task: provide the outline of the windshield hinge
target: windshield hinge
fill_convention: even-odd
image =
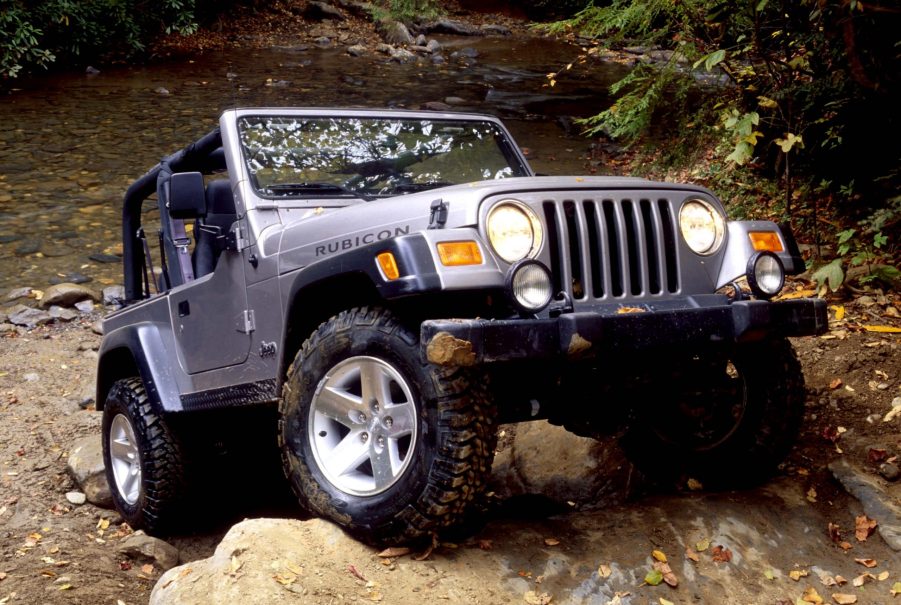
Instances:
[[[431,202],[429,224],[427,229],[438,229],[443,228],[447,220],[448,210],[448,205],[440,198]]]
[[[225,235],[225,249],[235,251],[240,251],[244,249],[248,246],[248,241],[243,236],[243,232],[242,227],[238,226]]]
[[[255,330],[255,319],[253,310],[248,309],[242,312],[238,319],[237,331],[242,333],[249,334]]]

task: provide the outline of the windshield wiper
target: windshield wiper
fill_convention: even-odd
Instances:
[[[303,193],[317,195],[342,194],[369,201],[373,198],[365,194],[340,185],[329,183],[324,183],[313,182],[309,183],[283,183],[268,185],[264,191],[275,194],[299,194]]]
[[[455,183],[444,181],[430,181],[432,182],[416,183],[404,183],[396,185],[392,189],[393,192],[406,193],[424,191],[437,188],[455,185]]]

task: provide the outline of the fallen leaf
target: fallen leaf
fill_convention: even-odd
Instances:
[[[869,519],[866,515],[856,516],[855,523],[855,536],[858,541],[863,542],[874,532],[878,524],[877,520]]]
[[[835,312],[835,321],[839,321],[843,320],[845,313],[845,309],[843,305],[830,305],[830,309],[833,309]]]
[[[243,562],[238,559],[236,555],[232,555],[230,562],[230,566],[229,571],[230,574],[235,574],[243,566]]]
[[[63,591],[72,589],[74,587],[70,584],[66,583],[67,584],[62,584],[59,588],[60,591]]]
[[[662,605],[674,605],[674,603],[660,596],[659,600],[659,604]]]
[[[822,605],[824,602],[822,598],[813,587],[808,587],[804,592],[801,598],[802,601],[808,603],[812,603],[816,605]]]
[[[545,538],[543,543],[547,546],[551,547],[556,546],[560,544],[559,540],[555,538]]]
[[[803,577],[807,577],[809,574],[808,570],[791,570],[789,573],[789,577],[793,580],[797,582]]]
[[[869,332],[886,333],[901,333],[901,328],[892,326],[880,325],[862,325],[861,327],[865,330]]]
[[[652,586],[656,586],[660,584],[663,580],[663,575],[658,569],[654,569],[649,571],[645,577],[644,582]]]
[[[410,548],[406,547],[389,547],[378,553],[377,557],[388,558],[392,558],[404,556],[411,552]]]
[[[413,556],[413,559],[417,561],[422,561],[428,559],[431,555],[434,550],[438,545],[438,539],[436,534],[433,534],[431,543],[422,553]]]
[[[144,564],[141,568],[141,572],[147,575],[152,575],[154,571],[154,566],[151,564]]]
[[[618,314],[625,314],[642,313],[647,312],[645,308],[641,307],[619,306],[616,312]],[[898,330],[901,331],[901,329]]]
[[[367,580],[357,569],[353,564],[348,564],[346,569],[352,575],[361,581],[366,582]]]
[[[482,550],[493,550],[493,541],[490,539],[479,539],[478,543],[478,547]]]
[[[877,576],[877,580],[880,581],[885,581],[890,576],[890,572],[888,571],[883,571]]]
[[[697,542],[696,545],[696,549],[698,552],[702,552],[706,550],[710,546],[710,542],[709,539],[704,539],[702,540]]]
[[[871,447],[868,451],[868,461],[872,464],[878,464],[887,460],[888,456],[888,452],[884,449]]]
[[[901,406],[897,406],[892,408],[883,418],[883,422],[889,422],[893,420],[898,416],[901,415]]]
[[[287,572],[283,573],[276,573],[273,577],[278,583],[284,586],[289,586],[296,581],[296,577],[294,574]]]
[[[698,491],[703,489],[703,486],[701,482],[693,478],[689,478],[687,481],[687,486],[689,490],[694,491]]]
[[[712,557],[715,562],[730,562],[732,559],[732,554],[731,550],[722,546],[723,545],[718,545],[712,549],[711,553]]]
[[[652,552],[652,557],[658,561],[661,562],[666,563],[667,559],[666,554],[659,550],[655,550],[653,551]]]
[[[841,378],[836,378],[831,381],[830,381],[829,385],[830,389],[834,390],[842,386],[842,382]]]
[[[868,568],[872,568],[877,566],[878,564],[875,559],[867,558],[855,558],[854,561]]]
[[[123,600],[119,599],[117,599],[117,605],[127,605]]]
[[[896,595],[901,594],[901,582],[895,582],[890,590],[891,593],[893,597],[898,596]]]
[[[686,547],[685,556],[689,559],[695,562],[699,562],[699,554],[690,547]]]
[[[852,585],[855,587],[860,587],[864,585],[868,579],[877,579],[874,575],[868,572],[866,572],[856,577],[852,581]]]
[[[772,569],[769,569],[765,570],[764,575],[767,579],[771,581],[775,579],[775,575]]]
[[[857,596],[849,594],[837,593],[833,593],[832,597],[838,605],[852,605],[857,603]]]
[[[612,573],[612,569],[608,565],[600,564],[598,569],[598,573],[601,578],[608,578]]]
[[[0,581],[6,579],[7,575],[7,573],[5,572],[0,572]]]
[[[806,497],[808,501],[812,503],[816,503],[817,493],[815,487],[811,487],[807,492]]]
[[[103,518],[98,521],[97,525],[97,529],[101,530],[105,530],[109,527],[110,523],[109,519]]]
[[[553,597],[547,593],[538,593],[534,591],[527,591],[524,596],[524,601],[530,605],[547,605],[552,602]]]
[[[660,561],[655,561],[653,564],[653,568],[661,573],[664,582],[674,588],[678,586],[678,579],[672,571],[668,564]]]
[[[836,575],[834,579],[835,579],[836,584],[840,585],[839,586],[843,585],[847,583],[847,581],[844,577],[840,575]]]

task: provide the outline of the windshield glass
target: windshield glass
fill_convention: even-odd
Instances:
[[[263,197],[368,197],[406,193],[455,184],[527,175],[503,132],[489,121],[421,119],[398,117],[381,118],[285,116],[244,116],[237,121],[244,158],[254,187]]]

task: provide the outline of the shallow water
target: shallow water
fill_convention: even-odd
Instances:
[[[121,282],[120,223],[122,197],[129,184],[161,159],[214,128],[221,110],[237,106],[316,106],[417,107],[423,103],[459,96],[455,109],[488,113],[502,117],[521,146],[527,147],[534,170],[549,174],[583,173],[588,141],[563,129],[568,117],[589,115],[604,107],[609,84],[625,74],[625,67],[607,63],[567,77],[552,89],[546,86],[546,74],[571,61],[579,48],[539,38],[487,38],[441,38],[447,63],[439,66],[426,59],[418,63],[398,64],[377,53],[353,59],[340,48],[293,47],[206,53],[191,60],[134,67],[109,67],[93,77],[82,74],[46,75],[16,82],[17,89],[0,99],[0,294],[16,287],[46,288],[53,281],[91,280],[94,287]],[[469,66],[450,54],[467,46],[480,53]]]

